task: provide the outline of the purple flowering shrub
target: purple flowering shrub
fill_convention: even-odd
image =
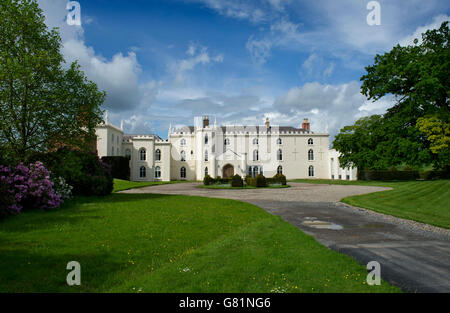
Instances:
[[[28,167],[21,163],[16,167],[6,166],[0,166],[0,181],[6,190],[7,194],[13,197],[13,203],[8,205],[3,209],[5,212],[0,213],[2,215],[19,213],[23,210],[34,209],[49,209],[59,207],[61,203],[61,196],[56,193],[53,187],[53,183],[50,179],[50,172],[45,168],[41,162],[36,162]]]

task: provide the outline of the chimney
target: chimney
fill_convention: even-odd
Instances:
[[[209,117],[207,116],[203,116],[203,128],[205,128],[209,126]]]
[[[267,129],[270,129],[270,124],[269,119],[267,116],[265,123]]]
[[[305,118],[302,124],[302,129],[309,131],[310,131],[310,124],[308,119],[306,118]]]

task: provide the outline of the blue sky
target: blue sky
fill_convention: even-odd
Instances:
[[[138,0],[130,1],[108,0],[80,0],[82,26],[69,26],[65,21],[67,0],[38,0],[49,26],[60,28],[64,46],[62,50],[67,61],[78,60],[86,74],[108,93],[104,108],[108,110],[111,121],[118,125],[123,119],[126,133],[156,133],[165,138],[170,122],[174,126],[193,124],[193,117],[205,114],[216,117],[220,124],[263,124],[265,117],[270,117],[272,124],[299,127],[305,116],[311,120],[313,131],[322,132],[328,128],[333,137],[342,127],[365,115],[382,113],[395,102],[390,97],[371,104],[360,93],[360,78],[364,73],[364,67],[372,63],[375,54],[389,51],[397,42],[405,46],[426,29],[437,28],[443,21],[449,20],[450,2],[431,0],[426,1],[380,0],[381,26],[368,26],[366,18],[369,13],[366,0],[318,0],[314,1],[278,0],[245,1],[239,0]]]

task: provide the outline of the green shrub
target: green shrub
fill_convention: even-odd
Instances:
[[[257,187],[267,187],[267,183],[266,178],[261,174],[259,174],[255,177],[254,182],[254,186]]]
[[[101,160],[105,163],[109,165],[113,178],[125,180],[129,180],[130,178],[130,171],[129,160],[127,157],[119,156],[108,156],[106,157],[102,157]]]
[[[0,179],[0,219],[10,214],[11,214],[11,212],[10,208],[14,203],[14,196],[9,192],[7,183]]]
[[[251,175],[246,175],[245,177],[245,181],[246,185],[247,185],[251,186],[252,184],[253,177],[252,179]]]
[[[231,186],[234,187],[243,187],[244,183],[243,185],[243,180],[241,176],[237,174],[232,177]]]
[[[113,179],[108,165],[100,160],[96,154],[89,152],[75,150],[65,147],[56,151],[48,153],[36,153],[30,156],[29,161],[40,161],[50,170],[52,178],[62,177],[69,185],[73,187],[72,191],[73,195],[93,196],[102,196],[110,194],[113,189]]]
[[[444,179],[449,179],[450,177],[450,173],[446,171],[426,171],[421,174],[420,177],[421,178],[425,180],[429,180]]]
[[[215,183],[215,181],[210,175],[206,175],[203,180],[203,184],[206,186],[207,186],[211,185]]]
[[[420,178],[419,171],[407,171],[391,170],[385,171],[387,170],[365,170],[358,173],[358,179],[363,180],[374,180],[383,181],[402,180],[406,181],[407,180],[415,180]]]
[[[286,177],[282,174],[277,174],[273,177],[272,177],[270,182],[268,183],[277,183],[285,186],[287,183]]]

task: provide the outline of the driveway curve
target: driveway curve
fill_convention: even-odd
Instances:
[[[145,193],[199,196],[239,200],[257,205],[270,213],[281,217],[329,248],[348,255],[365,265],[371,261],[378,261],[381,266],[381,275],[386,281],[398,286],[407,292],[450,292],[450,230],[436,228],[350,206],[339,202],[343,198],[356,195],[388,190],[392,188],[346,185],[330,185],[298,183],[289,183],[292,188],[231,190],[227,189],[211,189],[199,188],[199,183],[182,183],[153,186],[123,191],[121,193]]]

